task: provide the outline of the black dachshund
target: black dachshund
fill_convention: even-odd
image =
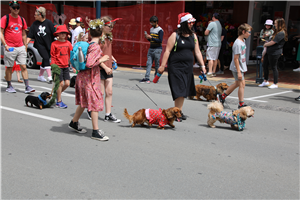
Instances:
[[[30,102],[31,104],[31,106],[32,108],[34,104],[37,108],[42,109],[44,105],[46,105],[47,104],[46,99],[50,99],[52,95],[50,93],[46,92],[42,92],[38,97],[30,95],[29,95],[25,98],[25,102],[28,107],[29,107],[28,103]]]

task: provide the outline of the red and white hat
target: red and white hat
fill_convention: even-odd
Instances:
[[[77,23],[82,22],[83,22],[82,18],[81,17],[77,17],[75,20]]]
[[[181,23],[186,21],[191,22],[195,22],[196,20],[191,14],[187,12],[188,13],[180,13],[178,16],[178,23],[177,27],[180,28],[181,24],[180,26]]]

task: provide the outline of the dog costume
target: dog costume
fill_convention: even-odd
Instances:
[[[163,127],[168,124],[169,124],[169,122],[167,118],[162,113],[162,111],[160,107],[159,110],[150,109],[146,109],[145,111],[146,117],[149,121],[150,124],[157,124],[162,127]]]
[[[235,117],[232,112],[226,112],[220,111],[222,112],[216,113],[213,115],[210,116],[214,119],[216,119],[218,117],[226,123],[229,124],[234,125],[238,125],[238,130],[240,131],[244,129],[246,124],[245,122],[246,121],[242,119],[239,114],[236,116],[236,120]]]

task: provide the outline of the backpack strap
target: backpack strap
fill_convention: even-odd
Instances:
[[[9,14],[7,14],[6,17],[6,25],[4,29],[4,32],[7,27],[9,22]]]
[[[176,38],[174,48],[174,53],[176,50],[177,46],[177,42],[179,38],[179,36],[177,32],[176,33]]]
[[[177,46],[177,42],[179,38],[179,36],[177,32],[176,33],[176,39],[174,47],[174,51],[176,51]],[[196,43],[196,39],[195,38],[194,33],[192,33],[192,36],[195,43]]]
[[[6,27],[5,25],[4,32],[5,30],[8,26],[9,22],[9,14],[7,14],[6,17]],[[21,18],[22,22],[22,27],[24,27],[24,21],[23,17],[19,16]]]
[[[22,21],[22,27],[24,27],[24,21],[23,17],[20,16],[20,17]]]

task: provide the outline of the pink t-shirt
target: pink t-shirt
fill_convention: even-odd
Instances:
[[[23,46],[22,33],[23,30],[27,29],[27,25],[25,20],[23,17],[23,22],[22,24],[22,20],[20,16],[17,18],[12,17],[9,13],[9,22],[7,28],[6,25],[7,19],[6,20],[6,15],[1,18],[1,28],[5,29],[4,34],[5,41],[8,46],[13,47],[19,47]],[[23,28],[23,23],[24,23],[24,27]],[[5,28],[6,26],[6,29]]]

